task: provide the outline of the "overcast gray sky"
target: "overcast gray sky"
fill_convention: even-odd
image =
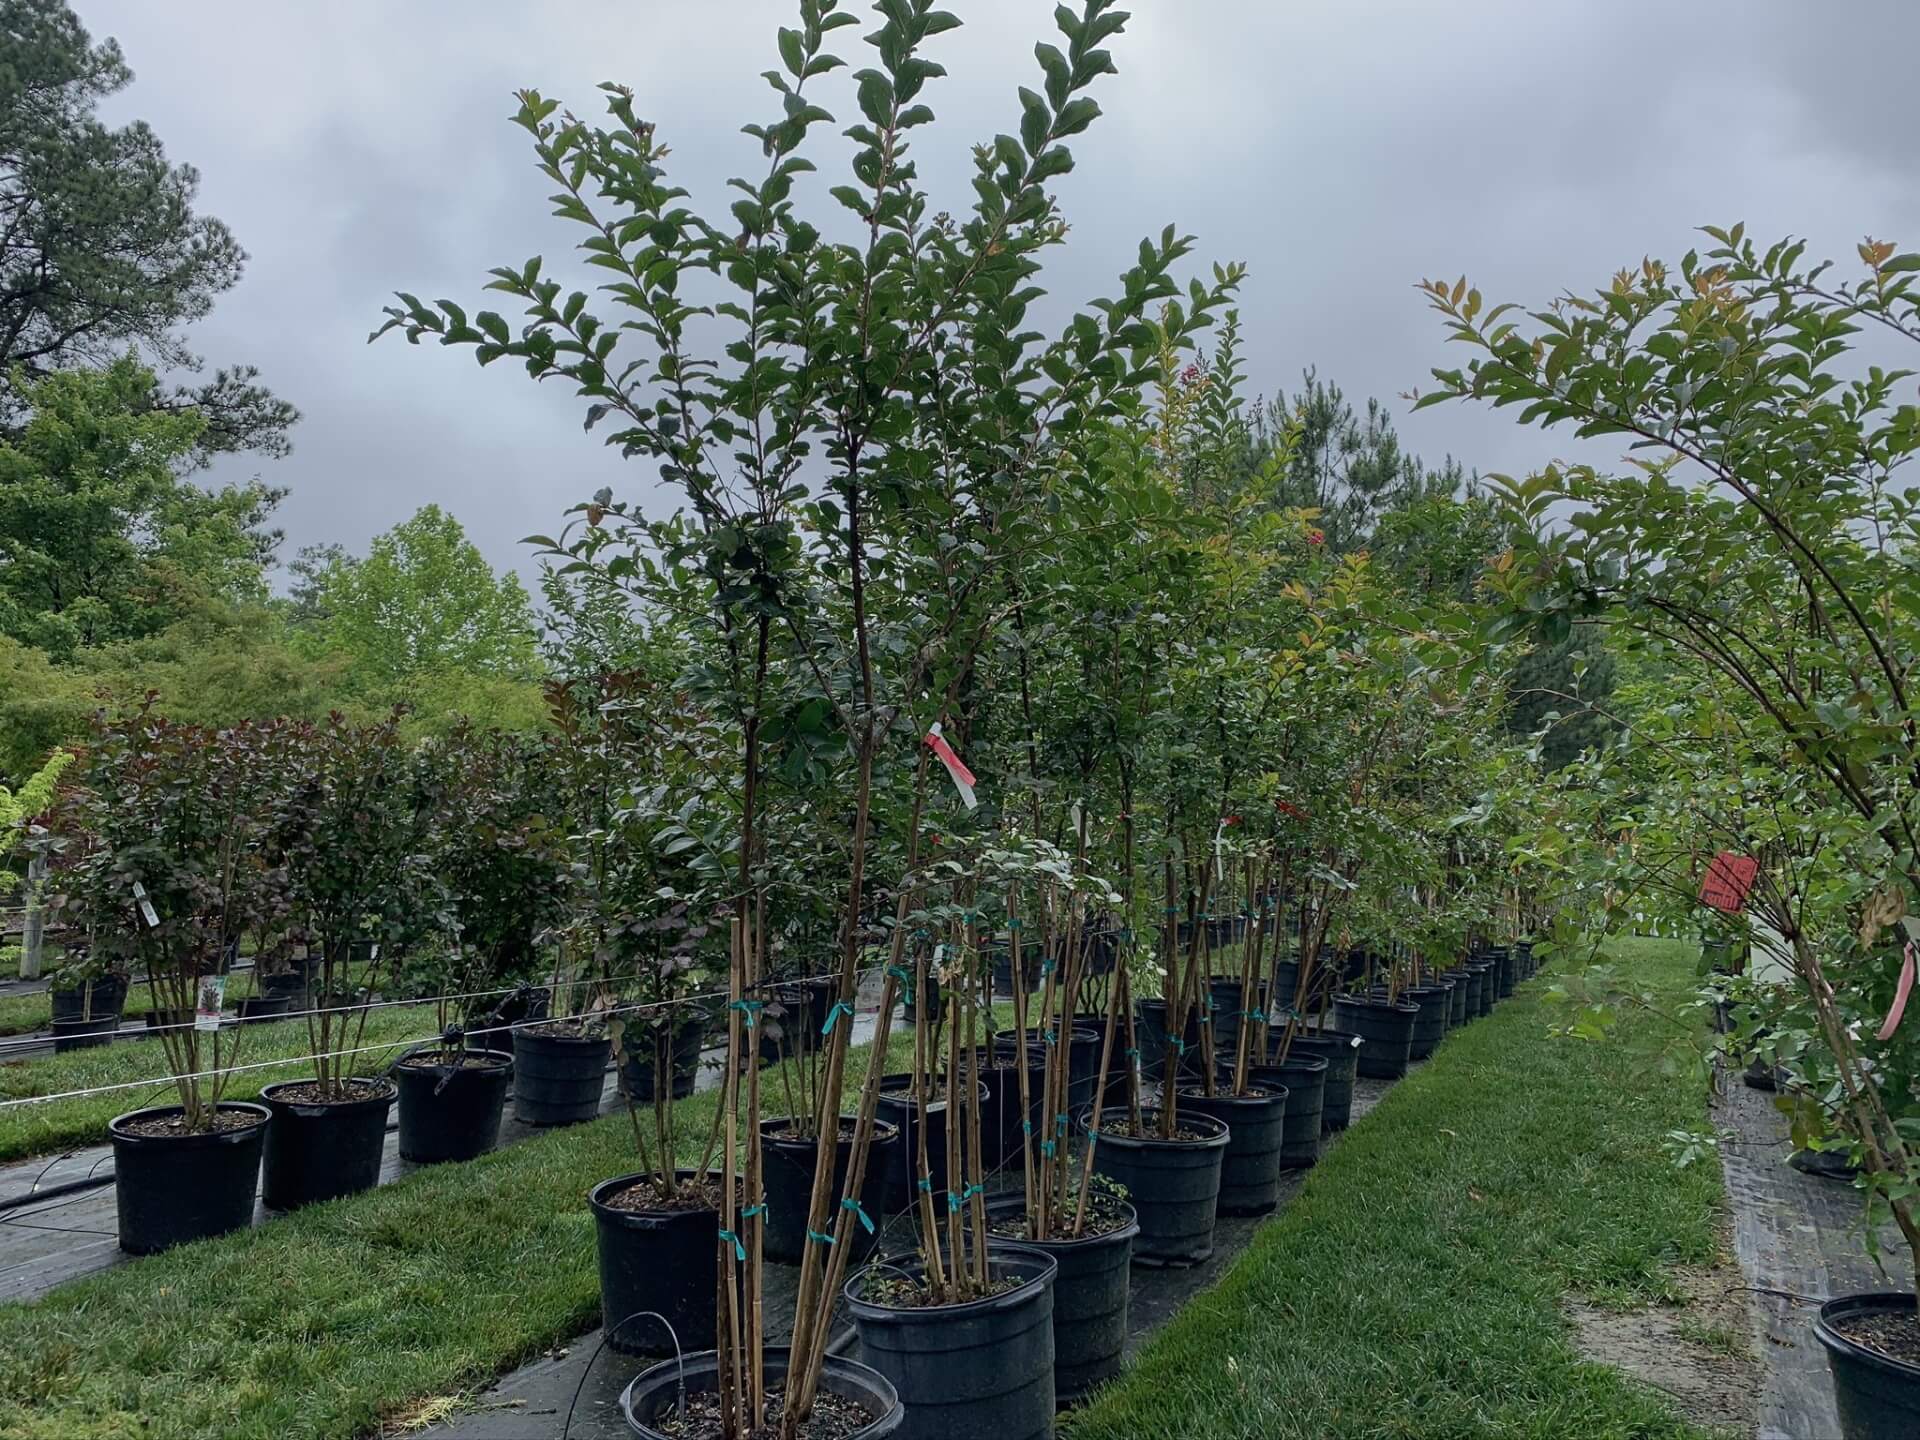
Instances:
[[[1207,256],[1252,266],[1241,303],[1250,381],[1263,391],[1292,387],[1309,364],[1357,397],[1394,398],[1452,359],[1413,284],[1425,276],[1467,274],[1493,302],[1590,287],[1648,252],[1677,260],[1699,224],[1745,219],[1758,236],[1797,233],[1846,263],[1863,234],[1920,245],[1920,99],[1912,80],[1920,0],[1859,0],[1847,6],[1770,0],[1136,0],[1128,31],[1112,45],[1121,71],[1096,90],[1107,116],[1074,146],[1080,164],[1060,187],[1073,238],[1050,262],[1046,285],[1073,304],[1106,292],[1144,235],[1176,222]],[[431,500],[454,511],[493,561],[528,568],[520,536],[557,527],[562,509],[604,484],[644,494],[649,479],[581,432],[579,403],[507,366],[478,371],[467,352],[364,343],[392,289],[478,301],[487,267],[572,246],[509,114],[522,84],[596,112],[599,80],[629,83],[674,150],[674,175],[715,213],[726,207],[725,177],[753,169],[756,147],[737,127],[768,114],[775,31],[798,7],[790,0],[631,0],[264,3],[255,0],[74,0],[91,31],[120,39],[137,77],[109,113],[152,122],[174,158],[201,168],[203,208],[230,223],[253,258],[246,277],[194,336],[212,362],[249,361],[305,413],[290,460],[232,464],[215,478],[260,474],[293,490],[282,512],[289,546],[335,540],[354,548]],[[941,119],[918,143],[922,172],[962,211],[970,144],[1017,125],[1016,84],[1034,83],[1033,41],[1052,37],[1051,4],[1036,0],[945,0],[966,24],[929,50],[951,73],[928,96]],[[1559,441],[1488,412],[1447,406],[1399,421],[1410,448],[1483,470],[1522,471],[1562,451]],[[864,26],[835,36],[857,70]],[[843,86],[824,101],[844,121],[858,114]]]

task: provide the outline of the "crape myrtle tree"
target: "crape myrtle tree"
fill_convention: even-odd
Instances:
[[[611,441],[679,491],[688,512],[675,557],[706,586],[706,604],[726,665],[724,690],[709,702],[738,728],[728,1058],[749,1040],[766,930],[759,922],[769,686],[809,674],[825,703],[810,722],[844,733],[852,776],[846,889],[838,915],[838,990],[828,1024],[821,1114],[836,1116],[841,1105],[850,1028],[831,1015],[852,1010],[871,886],[876,794],[905,767],[914,777],[900,842],[910,878],[920,845],[925,730],[950,710],[979,633],[1004,621],[968,587],[983,589],[1035,542],[1048,479],[1087,427],[1140,385],[1155,354],[1149,311],[1180,302],[1165,325],[1180,343],[1205,323],[1238,272],[1182,292],[1172,276],[1190,246],[1171,230],[1144,245],[1116,295],[1077,314],[1052,338],[1027,328],[1043,252],[1066,236],[1048,186],[1073,167],[1067,143],[1099,115],[1085,90],[1113,67],[1104,43],[1124,25],[1107,0],[1056,11],[1061,43],[1038,45],[1038,89],[1022,89],[1017,130],[976,148],[972,205],[962,215],[938,208],[920,185],[912,145],[932,118],[927,85],[944,72],[922,47],[960,22],[923,0],[884,0],[866,40],[873,63],[852,76],[852,182],[827,191],[840,213],[815,224],[799,208],[811,162],[800,152],[818,126],[833,120],[816,93],[844,62],[827,48],[835,32],[858,21],[833,0],[803,0],[796,25],[779,33],[779,67],[767,73],[779,106],[768,123],[747,126],[765,160],[721,220],[701,215],[668,179],[666,138],[631,92],[607,86],[608,124],[588,124],[533,90],[522,93],[519,121],[554,187],[555,214],[581,228],[587,264],[607,272],[599,297],[564,292],[538,259],[495,272],[493,287],[522,303],[527,322],[403,295],[383,328],[472,348],[481,363],[510,358],[535,377],[571,383],[585,401],[588,426],[610,423]],[[752,1432],[768,1403],[760,1337],[758,1071],[729,1064],[722,1106],[744,1122],[727,1128],[722,1154],[722,1227],[730,1238],[717,1258],[722,1428],[729,1437]],[[790,1372],[779,1401],[779,1429],[791,1435],[811,1412],[847,1246],[810,1245],[800,1273]],[[651,535],[645,518],[608,493],[579,508],[567,534],[544,547],[623,580],[641,574]],[[905,941],[910,879],[899,886],[875,1048],[884,1049]],[[857,1220],[829,1214],[832,1147],[821,1145],[808,1229],[843,1236]],[[878,1067],[860,1097],[848,1191],[857,1193],[871,1137]],[[913,595],[926,617],[902,633],[885,612]],[[938,589],[901,578],[909,568],[946,577]]]
[[[1501,635],[1530,631],[1557,644],[1581,621],[1606,625],[1617,648],[1638,647],[1713,695],[1719,706],[1776,736],[1778,760],[1764,770],[1780,809],[1819,815],[1844,880],[1760,855],[1764,889],[1797,872],[1801,888],[1842,886],[1847,923],[1814,923],[1789,903],[1777,917],[1809,1022],[1836,1069],[1840,1088],[1832,1114],[1856,1147],[1870,1192],[1920,1255],[1920,1156],[1913,1138],[1914,1017],[1902,1015],[1920,871],[1920,732],[1913,695],[1920,594],[1913,577],[1914,509],[1905,470],[1920,440],[1912,371],[1890,368],[1920,343],[1920,256],[1874,240],[1861,244],[1859,278],[1841,281],[1828,264],[1806,265],[1798,240],[1760,248],[1738,227],[1706,230],[1710,244],[1670,266],[1650,258],[1593,294],[1571,294],[1537,313],[1486,304],[1464,281],[1425,286],[1454,338],[1475,353],[1465,368],[1435,372],[1440,387],[1420,403],[1462,398],[1521,408],[1521,418],[1628,446],[1621,471],[1569,464],[1494,485],[1520,536],[1497,572]]]

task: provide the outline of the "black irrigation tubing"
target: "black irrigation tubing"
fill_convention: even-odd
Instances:
[[[189,1079],[209,1079],[256,1070],[312,1063],[314,1058],[309,1052],[282,1058],[216,1068],[182,1076],[161,1076],[47,1094],[0,1100],[0,1111],[146,1087],[162,1087]],[[716,990],[663,1001],[643,1002],[611,1007],[597,1013],[600,1018],[672,1008],[701,1000],[726,998],[730,990]],[[333,1059],[438,1043],[445,1037],[440,1033],[328,1052],[328,1058]],[[838,971],[800,977],[783,977],[764,980],[756,989],[766,992],[838,977]],[[473,1035],[496,1034],[552,1023],[552,1017],[539,1017],[501,1025],[475,1028],[462,1033]],[[874,966],[861,973],[869,973],[881,967]],[[293,1016],[279,1016],[274,1019],[289,1019]]]

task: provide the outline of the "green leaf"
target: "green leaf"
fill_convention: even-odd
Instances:
[[[1021,137],[1028,156],[1036,156],[1045,143],[1052,120],[1051,112],[1040,95],[1022,86],[1018,92],[1023,109],[1021,124]]]

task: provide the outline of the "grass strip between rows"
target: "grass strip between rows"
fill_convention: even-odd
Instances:
[[[1665,1037],[1625,1026],[1604,1044],[1551,1039],[1544,979],[1528,985],[1490,1017],[1447,1039],[1434,1061],[1395,1089],[1332,1150],[1284,1212],[1262,1228],[1226,1276],[1152,1339],[1133,1368],[1066,1427],[1069,1440],[1343,1440],[1484,1440],[1495,1436],[1548,1440],[1691,1440],[1703,1433],[1679,1420],[1658,1396],[1576,1353],[1560,1306],[1573,1293],[1616,1307],[1674,1297],[1669,1266],[1713,1261],[1723,1194],[1717,1165],[1677,1169],[1661,1147],[1667,1131],[1702,1124],[1706,1106],[1696,1077],[1664,1072],[1657,1058]],[[1694,948],[1670,942],[1620,941],[1615,957],[1656,991],[1674,994],[1691,983]]]
[[[141,1037],[68,1052],[0,1063],[0,1100],[11,1100],[151,1079],[151,1086],[0,1109],[0,1161],[45,1155],[106,1141],[108,1123],[116,1116],[143,1106],[178,1104],[160,1039]],[[238,1064],[284,1059],[292,1063],[236,1073],[229,1079],[224,1099],[253,1100],[266,1085],[310,1077],[308,1021],[303,1018],[249,1024],[228,1033],[239,1036]],[[436,1034],[436,1008],[429,1004],[376,1009],[369,1014],[361,1045],[398,1045]],[[362,1073],[377,1073],[402,1053],[398,1047],[391,1054],[371,1053],[353,1058]]]

